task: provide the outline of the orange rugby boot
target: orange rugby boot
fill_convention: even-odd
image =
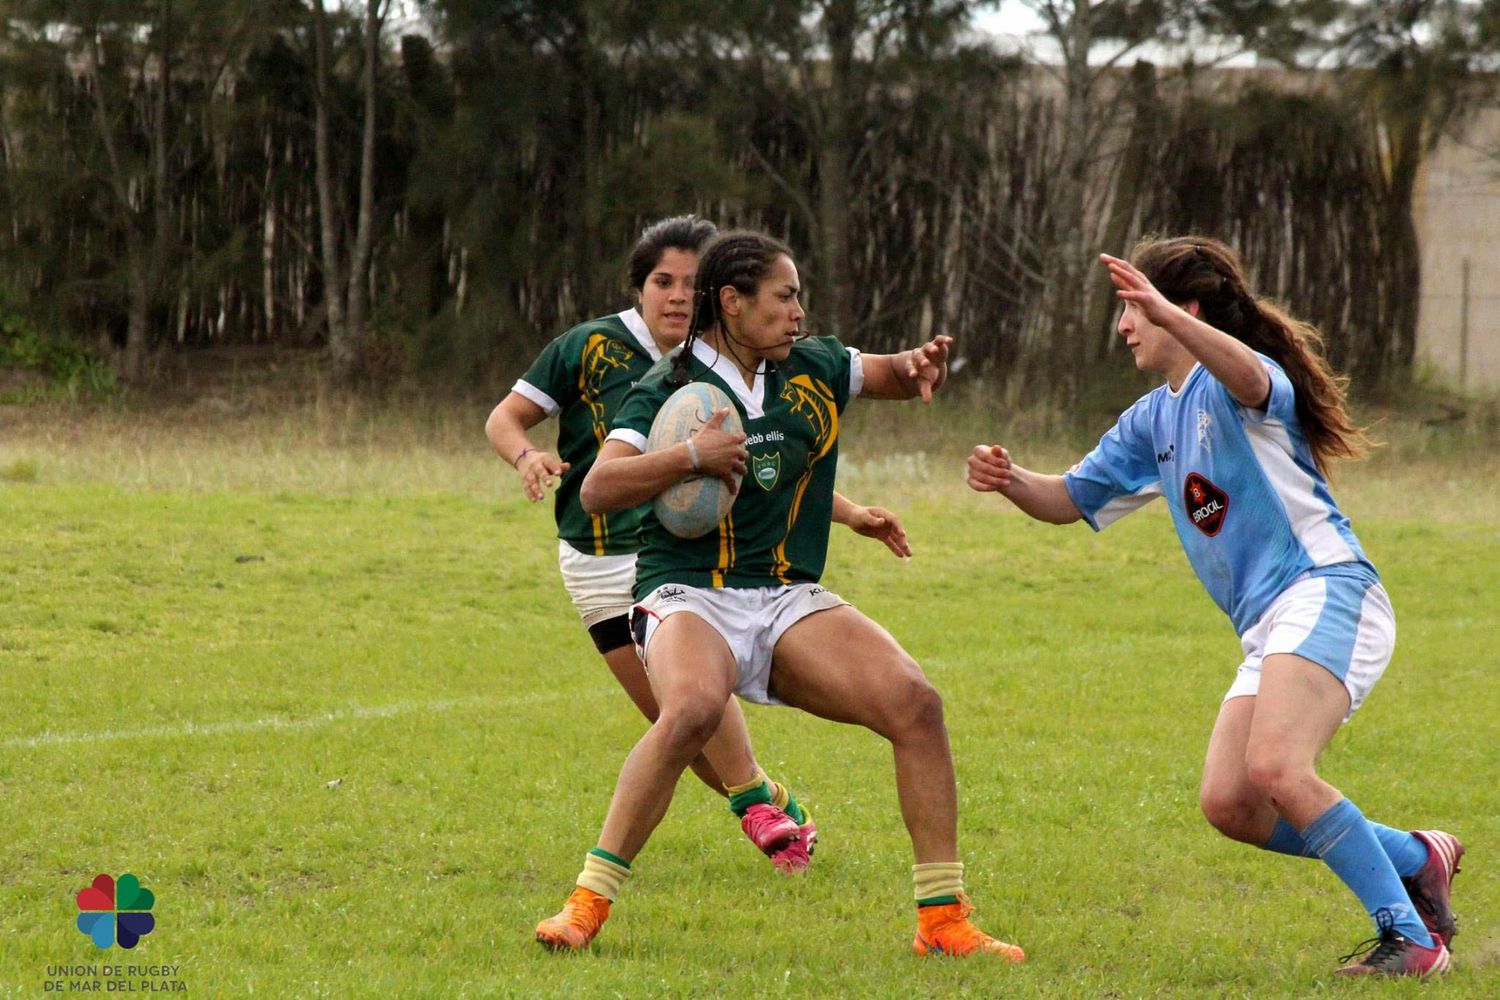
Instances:
[[[580,950],[587,947],[609,915],[611,900],[582,886],[574,888],[560,912],[538,924],[536,931],[536,941],[552,950]]]
[[[957,903],[918,907],[919,925],[913,944],[916,954],[925,956],[934,955],[965,956],[976,953],[996,954],[1010,963],[1018,964],[1024,961],[1025,955],[1021,948],[986,935],[968,919],[974,908],[965,895],[960,895]]]

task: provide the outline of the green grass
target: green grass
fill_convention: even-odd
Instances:
[[[1028,449],[1014,422],[960,407],[853,417],[843,486],[858,499],[889,504],[905,518],[919,556],[906,564],[836,528],[826,581],[901,639],[944,694],[960,783],[963,852],[981,925],[1028,948],[1024,968],[912,958],[909,849],[898,818],[888,750],[874,735],[782,710],[750,709],[760,760],[814,810],[825,839],[808,876],[777,877],[723,808],[688,776],[592,955],[549,956],[530,941],[533,924],[560,904],[601,821],[619,764],[644,725],[609,679],[560,589],[547,507],[529,505],[481,441],[482,410],[409,415],[321,404],[281,414],[27,410],[5,414],[0,485],[0,786],[8,817],[0,864],[0,994],[41,995],[48,965],[169,964],[193,996],[971,996],[1044,997],[1427,995],[1417,983],[1334,983],[1332,960],[1368,932],[1357,905],[1321,865],[1256,852],[1217,837],[1196,813],[1196,783],[1206,737],[1239,652],[1232,632],[1189,573],[1162,510],[1146,511],[1103,534],[1039,525],[961,487],[958,469],[973,440],[1003,438],[1023,462],[1062,468],[1082,445],[1061,435]],[[1380,456],[1341,474],[1336,489],[1395,600],[1401,632],[1397,658],[1373,697],[1325,755],[1325,775],[1378,820],[1455,830],[1472,850],[1455,898],[1464,930],[1444,997],[1493,997],[1500,954],[1500,893],[1491,874],[1500,821],[1493,742],[1500,554],[1493,448],[1402,429]],[[128,871],[156,893],[158,927],[134,952],[96,950],[74,927],[74,894],[100,872]]]

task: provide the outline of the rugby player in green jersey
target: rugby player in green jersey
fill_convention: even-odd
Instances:
[[[677,779],[717,730],[736,693],[755,702],[795,706],[822,718],[862,725],[892,742],[901,812],[913,845],[918,928],[913,948],[920,954],[992,953],[1014,963],[1024,959],[1021,949],[988,936],[972,924],[957,843],[957,794],[941,699],[913,660],[884,629],[819,584],[827,550],[841,414],[852,398],[927,399],[946,377],[949,338],[941,337],[900,355],[862,355],[830,337],[802,340],[798,272],[786,246],[760,233],[735,232],[717,237],[701,254],[691,329],[683,348],[654,366],[627,396],[579,494],[583,509],[595,514],[638,508],[661,490],[693,474],[716,475],[732,483],[753,464],[719,530],[694,541],[671,536],[647,509],[643,517],[631,624],[661,713],[625,761],[600,837],[562,911],[537,926],[536,939],[552,949],[584,949],[598,932],[638,853],[667,810]],[[647,453],[646,440],[654,415],[673,391],[689,381],[707,381],[733,400],[745,433],[723,432],[723,409],[688,443]]]
[[[713,224],[691,215],[665,219],[645,229],[631,252],[627,268],[638,306],[575,326],[548,345],[489,417],[485,431],[496,451],[519,471],[526,496],[538,502],[556,480],[555,512],[559,538],[559,563],[564,583],[596,647],[616,678],[648,721],[658,718],[657,704],[630,637],[628,622],[642,509],[627,509],[592,515],[579,505],[579,490],[626,392],[667,351],[681,343],[688,332],[698,252],[715,232]],[[689,765],[706,786],[729,797],[747,835],[783,871],[805,869],[818,832],[810,816],[782,784],[769,780],[756,764],[742,710],[733,702],[726,705],[721,726]],[[863,507],[840,498],[831,516],[862,534],[880,539],[898,555],[910,555],[899,519],[879,507]],[[550,416],[559,418],[558,455],[533,446],[526,432]]]

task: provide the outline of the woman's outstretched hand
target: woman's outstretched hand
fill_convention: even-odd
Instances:
[[[934,390],[941,385],[946,376],[949,351],[953,338],[946,335],[938,335],[930,341],[911,350],[908,356],[907,377],[916,381],[924,403],[931,403]]]
[[[975,447],[967,459],[968,469],[967,482],[970,488],[978,492],[1003,492],[1010,486],[1012,466],[1007,450],[998,445],[982,445]]]

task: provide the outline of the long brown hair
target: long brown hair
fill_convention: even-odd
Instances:
[[[1363,429],[1355,425],[1347,411],[1347,376],[1334,372],[1323,355],[1323,336],[1313,324],[1297,319],[1275,303],[1252,294],[1241,261],[1229,246],[1211,237],[1190,235],[1175,237],[1146,236],[1131,250],[1130,259],[1167,298],[1176,304],[1197,300],[1202,320],[1272,359],[1286,374],[1295,391],[1295,410],[1319,471],[1327,475],[1329,464],[1334,457],[1361,458],[1371,443]]]

